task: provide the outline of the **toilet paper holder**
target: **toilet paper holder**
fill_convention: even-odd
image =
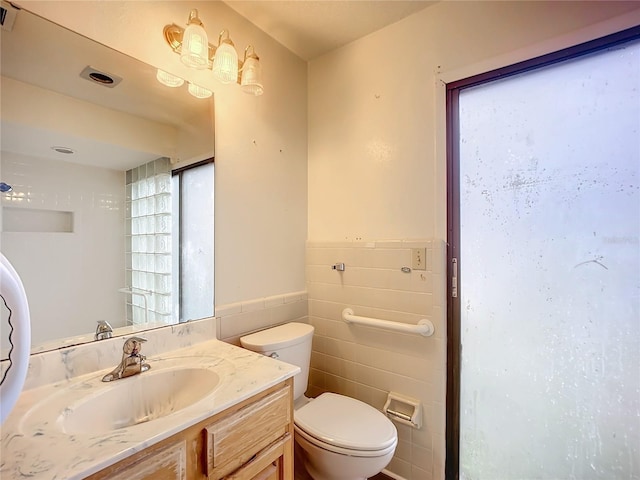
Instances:
[[[383,412],[391,419],[400,423],[419,429],[422,425],[422,409],[421,402],[416,399],[394,392],[389,392],[386,402],[383,408]]]

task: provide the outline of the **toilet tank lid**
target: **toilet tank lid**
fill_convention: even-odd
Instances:
[[[271,351],[295,345],[308,340],[313,335],[314,327],[310,325],[296,322],[291,322],[251,334],[240,338],[241,345],[245,348],[253,351],[260,352]]]

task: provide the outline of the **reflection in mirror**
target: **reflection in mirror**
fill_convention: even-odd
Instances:
[[[32,323],[32,351],[41,351],[93,340],[98,320],[108,322],[118,335],[195,318],[179,318],[180,283],[176,274],[179,241],[172,217],[172,170],[213,156],[213,99],[196,99],[184,88],[169,88],[156,81],[156,69],[20,9],[11,30],[2,30],[1,55],[1,137],[0,180],[13,186],[13,191],[0,193],[2,230],[0,248],[20,274],[28,294]],[[8,342],[7,312],[2,309],[2,359],[7,358]],[[86,70],[102,72],[115,80],[111,85],[101,74],[93,75],[99,82],[87,79]],[[210,308],[198,311],[200,318],[213,315],[213,299],[208,304]],[[204,287],[213,292],[213,284]]]
[[[174,291],[179,291],[179,301],[174,301],[174,312],[179,312],[179,318],[202,318],[209,315],[214,302],[212,286],[214,282],[214,252],[212,239],[214,234],[214,200],[213,196],[214,184],[214,164],[210,161],[204,161],[192,166],[174,170],[173,179],[174,209],[174,232],[178,232],[179,254],[174,256],[175,286]]]

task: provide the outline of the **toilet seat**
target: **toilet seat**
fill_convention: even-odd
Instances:
[[[331,393],[324,393],[294,412],[294,424],[296,432],[309,441],[324,449],[337,453],[354,456],[379,456],[395,449],[397,442],[397,432],[393,423],[380,412],[364,402],[348,397]]]
[[[294,424],[295,433],[317,447],[337,454],[354,457],[378,457],[386,455],[390,452],[394,451],[396,447],[396,442],[395,442],[385,449],[379,450],[358,450],[343,448],[324,442],[308,434]]]

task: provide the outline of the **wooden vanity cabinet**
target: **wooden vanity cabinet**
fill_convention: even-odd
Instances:
[[[221,480],[293,480],[293,439],[292,378],[281,383],[205,420],[89,477],[90,480]]]

